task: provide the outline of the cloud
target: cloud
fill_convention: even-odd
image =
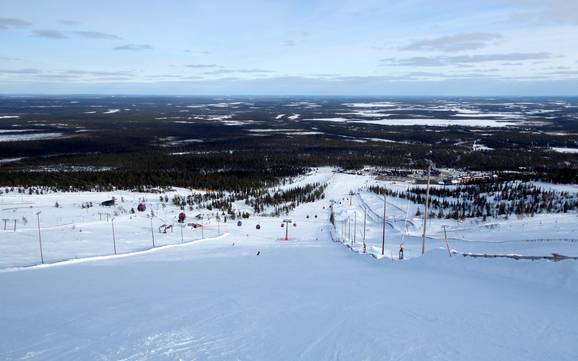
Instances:
[[[184,52],[187,53],[196,53],[204,55],[208,55],[212,53],[209,51],[194,51],[189,49],[185,49]]]
[[[256,74],[259,73],[274,73],[274,71],[265,69],[239,69],[235,72],[242,73]]]
[[[282,45],[285,46],[290,47],[294,47],[298,45],[298,42],[294,40],[286,40],[282,42]]]
[[[118,46],[114,48],[113,49],[113,50],[124,51],[136,51],[149,50],[153,49],[151,45],[145,44],[128,44],[126,45]]]
[[[53,30],[37,30],[33,31],[34,36],[43,38],[54,39],[67,39],[68,37],[63,33],[59,31]]]
[[[68,80],[79,79],[79,77],[75,75],[61,74],[39,74],[35,76],[40,79],[60,80]]]
[[[330,77],[339,77],[340,75],[341,74],[331,73],[313,73],[315,74],[310,74],[307,76],[315,77],[319,77],[323,78]]]
[[[0,76],[3,75],[12,76],[21,78],[25,75],[31,76],[26,78],[26,79],[34,81],[41,81],[49,79],[67,81],[72,80],[81,82],[84,81],[106,81],[121,80],[119,81],[133,80],[135,76],[135,72],[130,70],[110,71],[74,70],[41,70],[34,68],[23,68],[21,69],[0,69]]]
[[[135,74],[131,71],[97,71],[77,70],[69,70],[65,72],[66,74],[75,75],[86,75],[103,77],[112,76],[132,76]]]
[[[549,0],[545,1],[541,0],[509,0],[513,3],[522,6],[521,10],[510,14],[510,18],[513,20],[526,23],[537,24],[569,24],[578,25],[578,1],[574,0]]]
[[[61,24],[69,26],[73,26],[82,24],[81,22],[73,20],[59,20],[58,22]]]
[[[232,74],[236,73],[251,74],[259,74],[272,73],[275,71],[263,69],[218,69],[212,71],[206,72],[203,74],[209,75],[213,75]]]
[[[200,69],[217,68],[221,68],[222,66],[214,64],[189,64],[184,66],[187,67],[196,69]]]
[[[465,65],[479,63],[502,61],[517,61],[540,60],[551,59],[553,55],[547,52],[538,52],[534,53],[512,53],[490,54],[467,55],[459,56],[447,56],[425,57],[393,58],[386,58],[381,60],[383,64],[386,64],[396,66],[421,66],[430,67],[456,65]]]
[[[539,73],[539,74],[544,75],[565,75],[578,76],[578,70],[560,70],[556,71],[551,71]]]
[[[500,34],[494,33],[470,32],[472,33],[464,33],[416,41],[400,48],[400,50],[411,51],[429,51],[450,52],[472,50],[477,50],[488,46],[497,40],[498,40],[504,37]]]
[[[118,36],[113,34],[99,32],[89,31],[74,31],[64,32],[56,30],[36,30],[32,32],[35,36],[44,38],[53,39],[66,39],[71,37],[79,37],[89,39],[93,39],[118,40],[122,39]]]
[[[74,31],[69,33],[85,38],[92,39],[103,39],[116,40],[120,40],[121,38],[117,35],[99,32],[87,31]]]
[[[0,17],[0,30],[5,30],[13,28],[20,28],[30,26],[33,24],[29,22],[21,19]]]
[[[0,60],[3,61],[20,61],[23,59],[19,58],[13,57],[0,56]]]
[[[40,74],[41,72],[40,70],[33,68],[24,68],[22,69],[0,69],[0,74]]]

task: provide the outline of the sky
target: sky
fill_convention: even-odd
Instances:
[[[0,0],[0,94],[131,94],[186,95],[286,95],[501,96],[578,95],[578,0],[248,0],[244,1],[222,0],[203,1],[187,0]]]

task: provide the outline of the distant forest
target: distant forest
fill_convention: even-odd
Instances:
[[[361,168],[366,165],[394,167],[426,168],[425,160],[429,158],[439,167],[463,168],[473,170],[500,171],[517,170],[514,177],[519,179],[548,181],[556,183],[578,183],[578,162],[569,160],[568,156],[561,154],[557,160],[555,154],[521,153],[507,154],[499,152],[486,153],[478,152],[462,155],[459,162],[452,161],[455,156],[451,149],[431,153],[417,150],[411,155],[418,160],[408,159],[408,154],[399,148],[383,146],[377,149],[358,150],[321,149],[305,152],[296,152],[289,149],[271,154],[256,152],[214,153],[172,157],[161,153],[134,153],[91,156],[65,156],[51,159],[50,164],[39,163],[34,171],[30,171],[30,162],[23,170],[16,164],[0,168],[0,186],[30,186],[41,185],[52,186],[62,190],[90,190],[131,189],[143,191],[150,188],[171,186],[204,189],[236,191],[275,185],[281,178],[295,176],[306,172],[309,167],[330,165],[352,170]]]
[[[430,192],[430,199],[428,216],[432,218],[450,218],[458,220],[468,218],[483,218],[484,222],[488,218],[508,217],[513,215],[520,216],[532,216],[543,213],[565,213],[578,210],[578,197],[573,193],[543,189],[531,183],[516,181],[502,181],[498,182],[484,182],[475,184],[445,187],[431,187]],[[412,187],[404,192],[400,192],[377,186],[371,186],[369,190],[379,195],[386,194],[390,196],[408,200],[416,204],[425,205],[426,197],[426,187]],[[418,209],[416,216],[422,215],[423,209]]]
[[[66,97],[20,99],[0,98],[0,114],[18,114],[17,119],[8,118],[0,119],[0,135],[16,131],[17,136],[52,133],[62,135],[51,140],[0,141],[0,186],[31,186],[44,185],[66,190],[112,189],[116,188],[141,190],[172,186],[235,191],[273,185],[283,178],[301,174],[311,167],[334,166],[346,169],[359,169],[365,166],[378,166],[394,168],[425,168],[429,159],[438,167],[486,171],[512,171],[521,179],[537,179],[560,183],[578,183],[578,154],[554,152],[551,147],[578,148],[578,123],[574,109],[532,99],[524,106],[536,111],[549,108],[549,120],[539,125],[530,122],[518,127],[474,127],[388,126],[351,122],[314,121],[306,118],[329,118],[352,110],[344,104],[352,99],[335,98],[293,99],[276,98],[226,103],[209,98],[79,97],[73,103]],[[452,117],[453,113],[427,110],[444,103],[434,99],[395,100],[412,111],[401,110],[398,117]],[[455,99],[451,101],[484,112],[499,112],[506,114],[512,110],[499,101]],[[124,110],[110,114],[104,112],[114,108]],[[288,114],[299,114],[299,119],[288,118]],[[292,102],[308,100],[297,106]],[[476,144],[483,145],[481,150],[474,149]]]

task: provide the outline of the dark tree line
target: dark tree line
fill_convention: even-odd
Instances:
[[[273,193],[268,192],[256,197],[250,197],[246,199],[246,204],[252,206],[256,213],[260,213],[264,211],[266,207],[274,206],[274,210],[273,214],[277,216],[281,214],[286,214],[300,204],[314,202],[325,197],[324,192],[328,184],[313,183],[304,186],[291,188],[286,190],[278,190]]]
[[[565,213],[578,210],[578,196],[572,193],[552,190],[545,190],[531,183],[516,181],[481,183],[477,184],[446,187],[434,187],[430,188],[429,216],[439,218],[451,218],[456,219],[471,218],[506,217],[513,215],[524,216],[531,216],[542,213]],[[425,205],[426,189],[422,187],[413,187],[404,192],[400,192],[377,186],[371,186],[370,190],[375,193],[406,199],[416,204]],[[422,211],[418,209],[417,215],[421,215]]]
[[[285,190],[279,189],[272,191],[266,187],[256,188],[249,188],[232,192],[215,191],[203,193],[195,193],[185,196],[175,194],[172,199],[172,203],[182,209],[186,207],[195,208],[205,208],[209,210],[217,210],[230,215],[234,218],[235,212],[233,205],[235,201],[244,200],[246,205],[252,207],[255,213],[261,213],[265,211],[267,207],[274,207],[274,215],[286,214],[300,204],[312,202],[325,198],[324,193],[327,184],[314,183],[299,187],[296,187]],[[160,200],[165,203],[169,201],[167,195],[161,195]]]

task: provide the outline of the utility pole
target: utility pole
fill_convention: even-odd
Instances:
[[[356,236],[357,220],[357,211],[355,211],[354,222],[354,235],[353,242],[355,245],[356,241]]]
[[[444,230],[444,235],[446,247],[448,251],[448,253],[450,257],[452,256],[449,245],[448,240],[447,233],[447,229],[446,231],[447,226],[445,225],[442,226]]]
[[[116,245],[115,233],[114,224],[114,218],[115,220],[114,216],[111,220],[112,229],[113,243],[114,253],[116,256],[117,252]]]
[[[425,209],[424,216],[423,228],[422,241],[422,256],[425,252],[425,248],[426,228],[429,210],[429,195],[430,187],[431,165],[431,161],[428,166],[427,188],[426,189]]]
[[[41,235],[40,228],[40,223],[39,216],[41,212],[40,211],[36,213],[37,217],[38,232],[39,246],[40,251],[41,263],[44,264],[43,250],[42,245]]]
[[[386,193],[384,193],[384,209],[383,220],[382,239],[382,243],[381,254],[383,257],[384,253],[385,238],[386,232]]]
[[[367,208],[364,208],[364,218],[363,235],[363,248],[364,254],[366,251],[366,245],[365,241],[366,237],[366,222]]]
[[[152,241],[153,248],[155,248],[155,242],[153,226],[153,218],[152,215],[150,221],[150,225]]]
[[[351,241],[351,220],[349,216],[349,213],[348,215],[348,240]]]
[[[366,234],[366,220],[367,212],[367,208],[364,208],[364,220],[363,237],[363,241],[365,244]]]

